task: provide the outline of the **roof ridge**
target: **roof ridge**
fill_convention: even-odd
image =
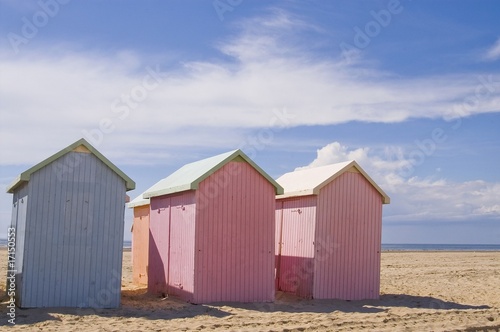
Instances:
[[[82,138],[62,149],[24,171],[8,186],[6,191],[9,193],[13,193],[14,190],[23,183],[29,182],[31,174],[46,166],[82,145],[86,147],[89,151],[89,152],[93,154],[107,166],[113,170],[117,174],[126,182],[127,191],[135,189],[135,182],[122,171],[107,158],[96,149],[87,141],[83,138]]]
[[[244,159],[244,161],[248,163],[272,184],[276,190],[276,194],[283,193],[283,188],[261,168],[254,162],[240,149],[236,149],[210,157],[189,163],[184,165],[166,177],[156,183],[144,192],[143,198],[148,198],[190,190],[196,190],[201,182],[219,169],[228,162],[239,156]]]
[[[277,182],[284,187],[285,193],[279,197],[283,197],[282,198],[295,196],[318,195],[321,189],[326,185],[334,180],[352,167],[355,167],[370,183],[382,196],[384,204],[390,204],[390,198],[363,169],[355,160],[349,161],[302,169],[286,173],[277,179]],[[319,169],[319,168],[323,169],[322,173]],[[300,180],[296,178],[301,177]]]

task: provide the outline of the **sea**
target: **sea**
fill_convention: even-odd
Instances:
[[[382,244],[382,251],[472,251],[474,252],[479,251],[500,251],[500,244]]]
[[[500,251],[500,244],[382,244],[382,251],[470,251],[475,252]],[[131,240],[126,240],[123,244],[123,249],[131,249]],[[7,247],[8,243],[6,239],[0,239],[0,247]]]

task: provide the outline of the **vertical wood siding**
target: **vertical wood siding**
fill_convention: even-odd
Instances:
[[[113,171],[92,154],[75,152],[71,152],[32,174],[29,183],[29,204],[27,212],[22,284],[23,294],[21,302],[23,307],[52,307],[56,306],[110,308],[118,307],[120,303],[121,277],[125,197],[125,182]]]
[[[224,301],[233,301],[246,302],[274,300],[274,289],[275,189],[269,182],[246,162],[231,161],[201,183],[197,192],[196,243],[194,302],[198,303]]]
[[[278,258],[279,274],[277,276],[279,289],[287,292],[291,292],[303,297],[312,297],[313,287],[314,259],[314,243],[316,219],[316,196],[305,196],[303,197],[284,199],[277,202],[281,204],[280,208],[283,220],[281,230],[280,227],[281,222],[277,220],[277,233],[281,233],[281,254]]]
[[[148,290],[155,294],[169,294],[176,295],[191,302],[194,289],[194,250],[195,228],[195,195],[193,190],[179,194],[151,198],[149,246],[149,265]]]
[[[11,227],[15,229],[15,262],[16,288],[16,301],[19,306],[22,306],[23,292],[23,266],[25,245],[26,233],[26,222],[28,202],[28,184],[24,184],[13,194],[13,205],[11,223]]]
[[[169,237],[170,243],[168,251],[165,253],[169,255],[167,260],[169,264],[167,269],[168,293],[183,298],[191,303],[194,290],[194,264],[195,248],[194,244],[195,238],[195,193],[192,191],[171,196],[170,213],[170,235]]]
[[[361,174],[357,173],[346,172],[320,190],[318,201],[317,214],[318,223],[316,229],[316,244],[313,297],[318,299],[331,298],[350,300],[365,299],[375,299],[379,298],[380,278],[380,253],[381,239],[382,197]]]
[[[138,285],[147,285],[148,271],[148,261],[149,239],[149,213],[150,209],[149,205],[140,206],[134,207],[134,216],[132,238],[132,262],[133,282]]]
[[[165,196],[151,198],[150,203],[149,250],[148,264],[149,268],[148,281],[148,291],[152,293],[167,293],[167,283],[168,251],[170,215],[170,197]]]
[[[283,209],[283,200],[276,200],[275,213],[275,275],[274,273],[275,281],[275,290],[279,290],[280,263],[282,236]]]

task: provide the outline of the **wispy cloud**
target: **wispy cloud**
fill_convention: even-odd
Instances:
[[[400,175],[401,170],[408,166],[410,161],[403,158],[405,151],[400,147],[389,147],[382,149],[374,149],[367,147],[350,148],[338,142],[333,142],[316,151],[318,156],[306,167],[314,167],[355,159],[370,175],[391,197],[391,204],[385,207],[385,215],[384,220],[389,221],[458,221],[478,217],[482,219],[491,217],[500,219],[500,206],[498,202],[500,195],[500,183],[479,180],[463,182],[454,182],[435,176],[431,178],[422,178],[416,177],[406,178]]]
[[[489,48],[484,56],[485,59],[490,61],[494,61],[495,60],[500,59],[500,38],[498,38],[494,45],[493,45]]]
[[[482,89],[483,95],[474,105],[464,104],[480,85],[480,73],[473,73],[413,78],[402,78],[361,62],[346,64],[343,60],[330,57],[322,58],[310,51],[301,33],[319,30],[297,17],[282,11],[276,14],[243,21],[239,25],[240,32],[235,36],[221,41],[217,46],[221,53],[220,59],[184,62],[175,68],[162,66],[161,60],[152,63],[150,57],[131,51],[124,51],[113,54],[35,51],[25,52],[15,59],[0,54],[2,78],[0,82],[0,98],[2,102],[2,125],[0,133],[1,164],[32,163],[47,155],[46,149],[55,150],[61,147],[61,142],[71,142],[100,127],[103,121],[112,124],[113,129],[103,134],[102,142],[112,151],[134,151],[134,154],[121,153],[118,162],[135,164],[143,152],[150,162],[164,161],[165,156],[159,153],[156,160],[151,146],[168,150],[173,146],[190,146],[235,147],[242,141],[246,130],[270,126],[273,110],[285,108],[295,116],[288,126],[337,124],[351,121],[390,122],[404,121],[410,118],[441,118],[466,117],[474,114],[500,111],[499,72],[489,73],[491,79],[490,86]],[[139,90],[148,68],[158,68],[161,82],[144,97]],[[30,153],[24,153],[39,142],[41,136],[45,146]],[[25,139],[17,140],[18,133],[27,130],[31,133]],[[117,109],[123,106],[128,107],[127,117]],[[125,98],[132,98],[132,104],[125,104]],[[318,38],[327,38],[319,33]]]

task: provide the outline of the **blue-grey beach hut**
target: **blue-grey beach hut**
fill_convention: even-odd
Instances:
[[[120,305],[124,214],[126,191],[135,189],[135,183],[112,163],[85,140],[81,139],[22,173],[15,180],[6,190],[13,195],[13,205],[11,225],[16,235],[15,256],[16,302],[19,307],[76,307],[115,308]]]

